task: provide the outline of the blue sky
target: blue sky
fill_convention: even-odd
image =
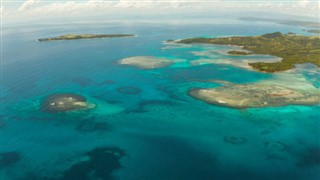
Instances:
[[[320,5],[318,0],[1,0],[1,13],[4,20],[13,20],[17,21],[27,19],[58,17],[74,17],[89,16],[128,13],[162,14],[167,13],[184,13],[188,12],[193,13],[207,13],[219,11],[234,12],[245,11],[276,12],[296,15],[311,16],[318,17]]]

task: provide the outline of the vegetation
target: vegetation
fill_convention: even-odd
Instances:
[[[223,45],[236,45],[240,46],[244,49],[249,50],[257,54],[266,54],[281,57],[283,61],[270,63],[266,62],[259,62],[249,63],[249,65],[258,70],[266,72],[276,72],[288,70],[294,68],[296,64],[308,63],[312,63],[319,67],[320,67],[320,36],[306,36],[290,34],[283,34],[279,32],[272,33],[266,34],[259,36],[231,37],[217,38],[194,38],[184,39],[177,42],[180,43],[205,43]]]
[[[231,50],[233,51],[228,51],[228,54],[235,55],[249,55],[253,53],[249,52],[235,50]]]
[[[42,38],[38,39],[39,42],[48,41],[65,40],[71,40],[84,39],[101,38],[109,38],[126,37],[132,37],[135,35],[131,34],[66,34],[61,36],[49,38]]]

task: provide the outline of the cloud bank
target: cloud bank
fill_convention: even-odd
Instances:
[[[291,14],[312,16],[316,17],[319,13],[320,5],[318,0],[310,0],[274,1],[276,0],[262,1],[238,0],[239,1],[229,0],[88,0],[68,1],[27,0],[16,8],[8,9],[3,7],[10,3],[5,1],[4,2],[1,7],[2,14],[4,18],[17,20],[22,19],[31,19],[39,17],[43,18],[60,17],[79,17],[100,15],[121,14],[151,14],[155,15],[180,13],[181,14],[198,14],[211,13],[218,11],[228,11],[231,13],[237,11],[245,11],[278,12]]]
[[[40,0],[28,0],[22,4],[18,10],[19,12],[23,11],[27,11],[28,10],[33,6],[40,2]]]

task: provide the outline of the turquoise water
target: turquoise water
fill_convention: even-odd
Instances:
[[[1,106],[1,180],[22,179],[90,179],[133,179],[144,180],[191,179],[216,180],[241,179],[247,180],[266,179],[292,179],[311,180],[320,178],[319,106],[294,106],[259,108],[239,110],[210,105],[187,96],[188,89],[199,87],[216,87],[218,84],[195,80],[219,79],[236,83],[248,83],[271,79],[275,75],[260,73],[224,64],[207,64],[199,66],[190,66],[185,63],[178,63],[166,68],[147,70],[143,70],[117,64],[120,59],[133,56],[155,56],[190,61],[200,59],[191,52],[208,50],[221,51],[229,47],[221,46],[204,46],[200,45],[178,48],[165,48],[169,46],[161,42],[165,40],[199,36],[256,35],[275,31],[305,33],[302,28],[264,23],[213,24],[208,25],[148,24],[77,24],[42,26],[4,27],[2,41]],[[97,105],[96,109],[81,113],[65,113],[51,114],[39,111],[39,105],[46,96],[55,93],[70,93],[82,95]],[[133,33],[139,35],[135,38],[100,39],[69,41],[45,42],[41,43],[34,41],[39,38],[59,35],[68,33]],[[319,70],[305,65],[298,73],[319,89]],[[140,89],[141,93],[131,94],[124,94],[117,92],[117,88],[130,86]],[[224,139],[234,136],[244,138],[246,142],[239,144],[233,144]],[[221,53],[214,53],[212,59],[238,59]],[[252,59],[271,58],[267,56],[253,56]],[[99,173],[102,168],[106,175]]]

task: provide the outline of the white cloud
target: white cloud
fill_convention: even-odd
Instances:
[[[26,18],[39,17],[43,18],[56,17],[71,17],[84,16],[107,15],[114,13],[120,14],[137,13],[141,14],[145,13],[152,14],[165,14],[180,13],[188,15],[194,13],[209,13],[221,10],[222,11],[228,11],[232,12],[237,11],[254,11],[277,12],[301,15],[317,16],[319,12],[319,1],[307,0],[283,1],[245,1],[223,0],[95,0],[79,1],[75,0],[65,1],[52,1],[49,4],[48,1],[32,0],[27,0],[16,10],[10,10],[10,13],[6,13],[8,18],[23,19],[20,17]]]
[[[298,2],[298,6],[302,7],[306,7],[310,2],[309,0],[301,0],[299,1]]]
[[[28,0],[22,4],[19,8],[18,11],[27,11],[28,10],[33,6],[39,3],[41,1],[39,0]]]

